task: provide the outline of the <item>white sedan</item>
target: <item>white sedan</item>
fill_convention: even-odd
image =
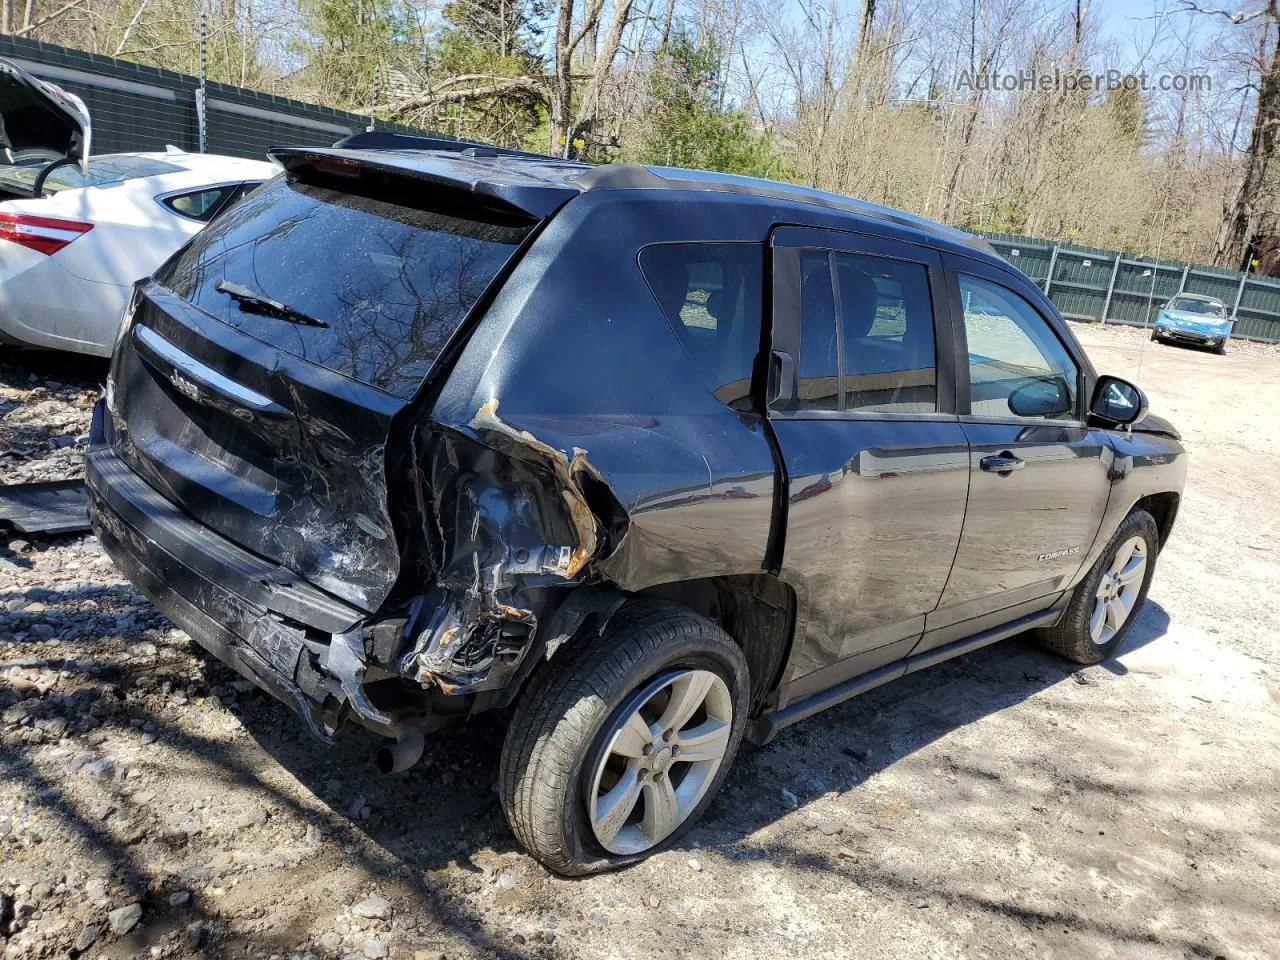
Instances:
[[[108,356],[134,281],[149,275],[203,227],[245,193],[281,171],[269,162],[182,152],[111,154],[88,157],[89,117],[78,99],[0,60],[0,147],[8,164],[0,163],[0,342]]]

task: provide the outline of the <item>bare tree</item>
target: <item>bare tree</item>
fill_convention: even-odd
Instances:
[[[1254,237],[1265,229],[1275,229],[1275,223],[1263,224],[1264,215],[1274,217],[1275,190],[1271,180],[1278,131],[1280,127],[1280,11],[1275,0],[1269,0],[1248,14],[1202,7],[1188,0],[1184,0],[1184,10],[1225,19],[1235,26],[1249,26],[1257,29],[1256,81],[1256,105],[1248,143],[1243,153],[1238,182],[1223,204],[1223,213],[1214,251],[1214,264],[1247,269]]]

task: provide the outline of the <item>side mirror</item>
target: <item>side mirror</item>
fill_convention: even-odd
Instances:
[[[1047,418],[1071,412],[1073,407],[1073,401],[1068,385],[1062,377],[1053,376],[1028,380],[1009,394],[1007,400],[1009,408],[1014,415],[1021,417]]]
[[[1148,412],[1149,402],[1144,392],[1134,384],[1114,376],[1100,376],[1094,390],[1089,412],[1095,417],[1111,425],[1124,426],[1132,424],[1142,419]]]

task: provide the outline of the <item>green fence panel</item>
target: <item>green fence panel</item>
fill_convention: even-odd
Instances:
[[[1104,318],[1109,322],[1150,326],[1164,305],[1180,291],[1216,297],[1233,309],[1239,296],[1235,335],[1280,342],[1280,278],[1263,277],[1202,265],[1126,256],[1117,252],[1074,245],[1058,245],[1041,239],[1004,234],[983,234],[1000,255],[1044,288],[1050,262],[1054,276],[1048,286],[1050,298],[1067,318],[1097,321]]]
[[[1153,297],[1158,300],[1165,301],[1177,293],[1182,280],[1184,265],[1180,263],[1146,261],[1126,258],[1122,260],[1116,279],[1116,291],[1125,294],[1144,298]]]
[[[1233,331],[1235,335],[1275,341],[1280,341],[1280,319],[1272,315],[1263,315],[1241,310],[1237,315]]]
[[[1113,322],[1144,325],[1151,325],[1167,299],[1160,297],[1152,297],[1145,293],[1132,293],[1120,291],[1113,294],[1113,298],[1109,311],[1108,321]]]
[[[0,55],[40,78],[54,82],[84,99],[93,119],[92,153],[159,151],[170,145],[191,151],[199,148],[196,96],[199,85],[196,77],[9,35],[0,36]],[[206,152],[261,159],[269,146],[288,144],[309,146],[328,145],[349,134],[368,128],[369,117],[217,83],[206,83]],[[376,120],[377,130],[421,132],[408,127]]]
[[[1104,297],[1114,265],[1114,254],[1109,254],[1103,251],[1087,251],[1078,249],[1060,248],[1056,258],[1053,285],[1063,282],[1099,291]],[[1099,300],[1098,307],[1102,305]]]
[[[1101,290],[1055,284],[1051,289],[1050,297],[1063,315],[1075,319],[1094,320],[1100,317],[1105,300],[1105,287]]]
[[[1018,268],[1041,286],[1048,273],[1053,248],[1042,241],[1034,241],[1011,235],[988,235],[987,238],[1000,255]]]
[[[1222,301],[1229,307],[1233,306],[1239,285],[1241,274],[1217,268],[1203,267],[1193,267],[1188,271],[1185,292],[1214,297]]]
[[[1258,277],[1251,277],[1245,282],[1240,301],[1240,310],[1256,314],[1265,314],[1280,318],[1280,280]]]

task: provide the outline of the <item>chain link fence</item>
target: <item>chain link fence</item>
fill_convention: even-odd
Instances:
[[[1213,296],[1226,304],[1235,322],[1232,336],[1274,342],[1280,341],[1280,279],[1182,262],[1129,256],[1117,251],[1055,243],[1041,239],[1005,234],[983,233],[999,254],[1041,286],[1063,314],[1071,319],[1150,326],[1165,303],[1178,292]]]

